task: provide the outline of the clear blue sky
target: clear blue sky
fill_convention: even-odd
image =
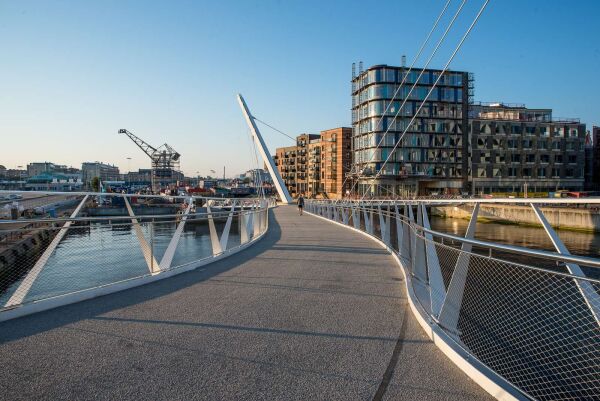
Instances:
[[[0,163],[10,168],[32,161],[51,161],[80,167],[80,162],[98,160],[113,163],[127,171],[127,157],[132,157],[131,168],[147,167],[150,163],[128,138],[117,135],[118,128],[126,128],[155,145],[167,142],[182,153],[182,168],[188,175],[207,174],[212,169],[237,173],[255,165],[250,156],[248,132],[234,96],[242,92],[255,115],[292,135],[349,125],[351,63],[361,60],[367,65],[380,64],[399,65],[402,53],[407,55],[409,65],[445,1],[235,1],[0,1]],[[600,1],[531,1],[493,0],[451,68],[475,72],[477,101],[523,102],[530,106],[554,108],[556,116],[579,117],[589,126],[600,125],[600,32]],[[454,31],[431,67],[441,68],[483,0],[469,0]],[[290,140],[264,127],[262,131],[271,149],[291,144]],[[457,9],[459,0],[453,0],[449,13]]]

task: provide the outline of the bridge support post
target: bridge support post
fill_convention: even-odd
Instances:
[[[234,201],[231,206],[231,210],[228,216],[222,235],[221,234],[220,244],[222,251],[228,250],[227,249],[228,239],[232,222],[233,217],[235,210],[236,205],[236,201]]]
[[[352,216],[353,224],[355,229],[360,230],[360,204],[357,205],[359,206],[353,205],[352,208]]]
[[[585,302],[597,323],[600,325],[600,296],[596,291],[590,282],[587,281],[574,279],[576,285]],[[570,253],[567,248],[561,240],[537,205],[530,203],[531,206],[553,244],[559,254],[570,255]],[[566,263],[566,266],[570,274],[576,275],[582,277],[586,277],[579,265],[572,263]]]
[[[214,221],[212,213],[209,205],[207,200],[206,206],[207,212],[207,217],[209,226],[209,230],[212,248],[212,252],[213,256],[215,256],[222,253],[223,251],[221,244],[219,240]]]
[[[388,209],[388,213],[385,217],[382,213],[381,205],[380,207],[378,204],[378,213],[380,226],[380,230],[381,240],[388,246],[390,245],[389,240],[390,233],[389,220],[389,211]]]
[[[424,232],[427,263],[427,268],[429,284],[431,307],[432,316],[439,316],[446,295],[446,291],[439,261],[435,242],[431,233]],[[426,205],[423,204],[422,208],[423,222],[423,227],[430,230],[431,228],[426,209]]]
[[[458,323],[465,285],[467,277],[472,245],[463,242],[459,256],[457,260],[453,274],[449,284],[447,293],[438,318],[440,325],[456,335],[458,334]],[[466,233],[465,238],[470,239],[474,238],[479,208],[479,203],[476,203],[474,207]]]
[[[418,228],[413,231],[414,248],[413,249],[413,273],[417,279],[424,283],[427,283],[426,265],[425,248],[424,239],[418,235],[417,231],[421,229],[423,223],[422,214],[422,205],[420,202],[417,206],[417,224]],[[410,212],[412,215],[412,207]]]
[[[258,205],[255,200],[253,208],[254,219],[253,217],[253,237],[257,237],[260,233],[261,218],[261,214],[259,210],[259,205]]]
[[[342,221],[344,225],[348,225],[349,220],[348,217],[348,211],[346,207],[344,206],[343,205],[341,209]]]
[[[154,257],[152,250],[152,244],[148,244],[140,225],[138,221],[135,217],[135,215],[127,197],[123,195],[123,197],[129,216],[133,218],[131,220],[141,249],[149,269],[150,273],[155,274],[160,272],[160,266]]]
[[[404,215],[408,221],[407,223],[402,223],[402,239],[403,237],[402,250],[401,254],[409,266],[408,266],[412,271],[412,267],[411,265],[412,261],[412,257],[411,252],[412,248],[411,243],[414,239],[411,235],[411,228],[410,224],[414,223],[414,219],[412,213],[412,206],[406,203],[404,205]]]
[[[194,198],[190,197],[188,205],[182,216],[181,220],[178,225],[174,234],[170,241],[168,246],[160,262],[159,266],[161,271],[168,270],[171,266],[172,262],[177,246],[190,211],[194,204]]]
[[[365,208],[363,212],[365,216],[365,228],[369,234],[369,235],[373,235],[373,209],[369,209],[370,211],[371,216],[369,216],[369,214]]]
[[[397,238],[397,245],[398,253],[401,257],[405,256],[403,253],[403,226],[398,207],[398,205],[394,205],[395,211],[395,218]]]

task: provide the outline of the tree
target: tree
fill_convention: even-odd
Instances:
[[[100,181],[99,177],[93,177],[93,178],[90,183],[91,187],[94,192],[99,192],[100,190]]]

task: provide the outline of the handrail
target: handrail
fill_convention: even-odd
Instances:
[[[522,247],[511,245],[507,245],[485,241],[470,239],[425,228],[414,224],[417,229],[431,234],[437,237],[441,237],[468,244],[484,247],[491,248],[495,250],[504,251],[529,256],[561,262],[570,263],[574,263],[596,268],[600,268],[600,259],[580,256],[567,255],[546,251]],[[524,267],[531,267],[526,265],[521,265]],[[580,278],[587,279],[586,277],[582,277]],[[579,276],[571,276],[575,277]]]
[[[427,200],[342,202],[338,201],[306,201],[307,212],[364,233],[380,242],[401,266],[412,312],[431,339],[462,369],[492,395],[501,399],[587,399],[598,394],[598,359],[600,344],[596,341],[600,324],[600,280],[586,276],[579,266],[600,267],[600,259],[571,255],[542,212],[530,199],[511,202],[527,204],[539,220],[559,253],[473,239],[480,206],[475,202],[465,238],[430,229]],[[543,264],[535,265],[534,258],[563,262],[558,270]],[[490,249],[489,255],[473,252],[472,246]],[[492,257],[492,250],[503,251],[502,258]],[[508,254],[525,256],[525,264],[518,258],[511,259]],[[388,211],[388,206],[409,206]],[[445,238],[463,245],[444,243]],[[564,203],[562,198],[551,203]]]
[[[495,250],[504,251],[525,256],[529,256],[566,263],[573,263],[582,265],[587,267],[600,268],[600,259],[582,256],[561,254],[556,252],[533,249],[512,245],[508,245],[492,242],[466,238],[426,228],[408,220],[406,216],[400,215],[400,219],[405,223],[418,230],[431,234],[436,237],[441,237],[453,240],[461,243],[465,243],[485,248],[491,248]],[[381,214],[387,217],[396,217],[395,213],[390,212],[382,209]],[[361,211],[370,211],[375,210],[371,207],[355,206],[355,208]],[[345,205],[331,205],[341,208]],[[351,207],[349,205],[344,207]]]
[[[78,216],[90,197],[90,193],[72,196],[60,206],[71,208],[74,199],[79,204],[68,218],[43,218],[8,220],[0,220],[0,236],[19,234],[19,242],[11,242],[0,260],[2,272],[0,279],[0,321],[144,284],[190,270],[235,253],[253,244],[267,233],[269,209],[274,205],[271,198],[218,198],[214,199],[183,197],[184,202],[168,202],[167,214],[153,214],[163,205],[144,205],[149,215],[138,215],[127,200],[134,195],[96,193],[97,197],[125,199],[126,215],[121,204],[103,209],[108,215],[82,217]],[[196,229],[184,231],[185,224],[209,223],[210,235]],[[185,203],[186,212],[171,214]],[[205,211],[188,213],[195,205],[197,209],[206,207]],[[99,223],[88,226],[72,224],[79,222]],[[234,224],[238,227],[235,235],[230,234]],[[215,219],[223,220],[224,224],[215,225]],[[30,223],[35,223],[40,228],[32,228]]]

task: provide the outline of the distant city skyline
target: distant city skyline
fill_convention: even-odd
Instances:
[[[182,169],[187,176],[221,174],[224,164],[230,176],[258,166],[251,153],[247,128],[234,96],[242,92],[255,116],[293,136],[350,125],[350,83],[352,62],[363,61],[365,66],[377,64],[399,65],[404,53],[409,66],[444,2],[381,2],[366,8],[364,2],[189,2],[166,3],[133,1],[125,2],[12,2],[0,0],[0,45],[3,50],[0,99],[0,164],[12,168],[43,160],[80,168],[83,161],[98,161],[117,165],[123,171],[150,168],[150,160],[127,138],[116,133],[123,127],[157,147],[167,142],[180,152]],[[564,2],[556,1],[524,2],[492,1],[451,68],[475,73],[476,84],[475,100],[525,103],[531,107],[553,107],[555,116],[580,118],[587,128],[600,124],[600,107],[595,96],[600,92],[600,83],[595,73],[600,67],[600,46],[593,29],[600,14],[600,4],[594,1]],[[430,67],[441,68],[482,1],[468,1],[459,21]],[[276,147],[293,145],[293,141],[263,126],[259,126],[273,154]],[[422,66],[431,49],[427,49],[416,66]],[[451,3],[450,12],[458,8],[458,0]]]

